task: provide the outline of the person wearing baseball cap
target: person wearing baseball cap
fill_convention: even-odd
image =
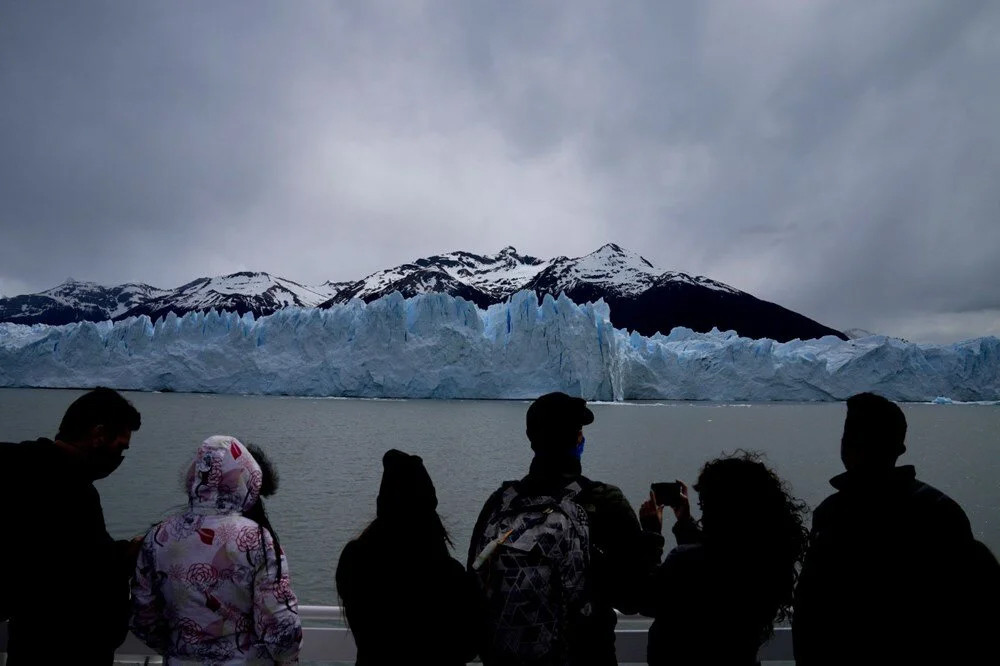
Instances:
[[[590,613],[576,618],[577,626],[570,628],[569,664],[617,665],[614,640],[615,609],[625,613],[638,613],[642,590],[647,578],[659,563],[664,543],[662,535],[642,529],[635,512],[618,487],[589,479],[582,474],[582,459],[586,441],[583,429],[595,422],[595,416],[584,399],[561,392],[543,394],[532,402],[526,413],[526,433],[534,456],[527,475],[520,480],[505,482],[485,503],[473,532],[468,559],[470,570],[483,554],[479,546],[483,530],[502,505],[505,492],[514,485],[520,495],[531,497],[558,497],[571,487],[580,489],[573,499],[587,514],[590,546],[588,578],[591,584]]]
[[[526,416],[526,434],[536,455],[547,457],[559,457],[570,452],[579,460],[582,455],[583,438],[582,427],[592,424],[594,420],[593,412],[588,408],[584,399],[570,396],[560,391],[541,396],[529,406]]]

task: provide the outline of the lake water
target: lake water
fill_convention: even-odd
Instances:
[[[341,548],[373,518],[384,450],[394,448],[421,455],[437,487],[439,510],[456,543],[456,555],[463,560],[473,524],[485,498],[504,480],[524,476],[532,455],[523,433],[526,402],[508,401],[354,400],[245,396],[127,393],[144,418],[121,469],[99,484],[109,531],[118,539],[137,534],[186,502],[181,477],[201,441],[212,434],[229,434],[264,446],[281,474],[280,490],[269,502],[269,512],[288,555],[294,586],[303,604],[337,604],[333,573]],[[761,451],[798,496],[814,507],[831,492],[827,479],[842,471],[838,447],[845,407],[840,403],[789,404],[631,403],[591,405],[597,421],[586,429],[585,474],[619,486],[636,507],[647,495],[650,481],[680,479],[692,483],[703,461],[740,447]],[[1000,408],[994,405],[903,405],[909,423],[908,450],[900,462],[916,465],[919,477],[949,494],[964,507],[979,538],[1000,554]],[[80,391],[0,389],[0,441],[14,441],[54,435],[64,410]]]

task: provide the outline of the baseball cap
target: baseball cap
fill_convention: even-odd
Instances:
[[[576,444],[569,439],[583,426],[593,423],[594,415],[584,399],[561,392],[554,392],[539,396],[529,407],[526,414],[526,433],[534,449],[539,444]]]

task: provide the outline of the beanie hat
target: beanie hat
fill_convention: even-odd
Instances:
[[[407,454],[398,450],[392,449],[385,453],[382,460],[384,469],[377,501],[377,518],[394,517],[421,512],[434,511],[438,505],[434,485],[419,456]]]

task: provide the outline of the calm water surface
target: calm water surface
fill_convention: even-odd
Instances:
[[[142,429],[134,435],[125,463],[113,476],[98,483],[110,533],[120,539],[139,533],[186,502],[181,477],[201,441],[212,434],[229,434],[263,445],[275,461],[281,476],[280,490],[268,503],[272,520],[288,555],[295,588],[303,604],[336,604],[333,576],[340,549],[373,518],[384,450],[394,448],[421,455],[437,487],[439,509],[456,542],[456,554],[463,559],[475,518],[485,498],[504,480],[523,476],[532,456],[523,432],[526,401],[394,401],[174,394],[128,393],[144,419]],[[704,460],[742,447],[762,451],[795,493],[813,507],[829,494],[828,478],[840,472],[839,444],[844,404],[791,404],[632,403],[592,405],[597,421],[586,429],[585,474],[618,485],[636,506],[647,495],[650,481],[680,479],[692,482]],[[979,538],[1000,552],[1000,407],[965,405],[904,405],[909,425],[908,450],[900,462],[917,465],[919,477],[949,494],[964,507]],[[0,389],[0,440],[13,441],[54,435],[63,412],[80,391]]]

